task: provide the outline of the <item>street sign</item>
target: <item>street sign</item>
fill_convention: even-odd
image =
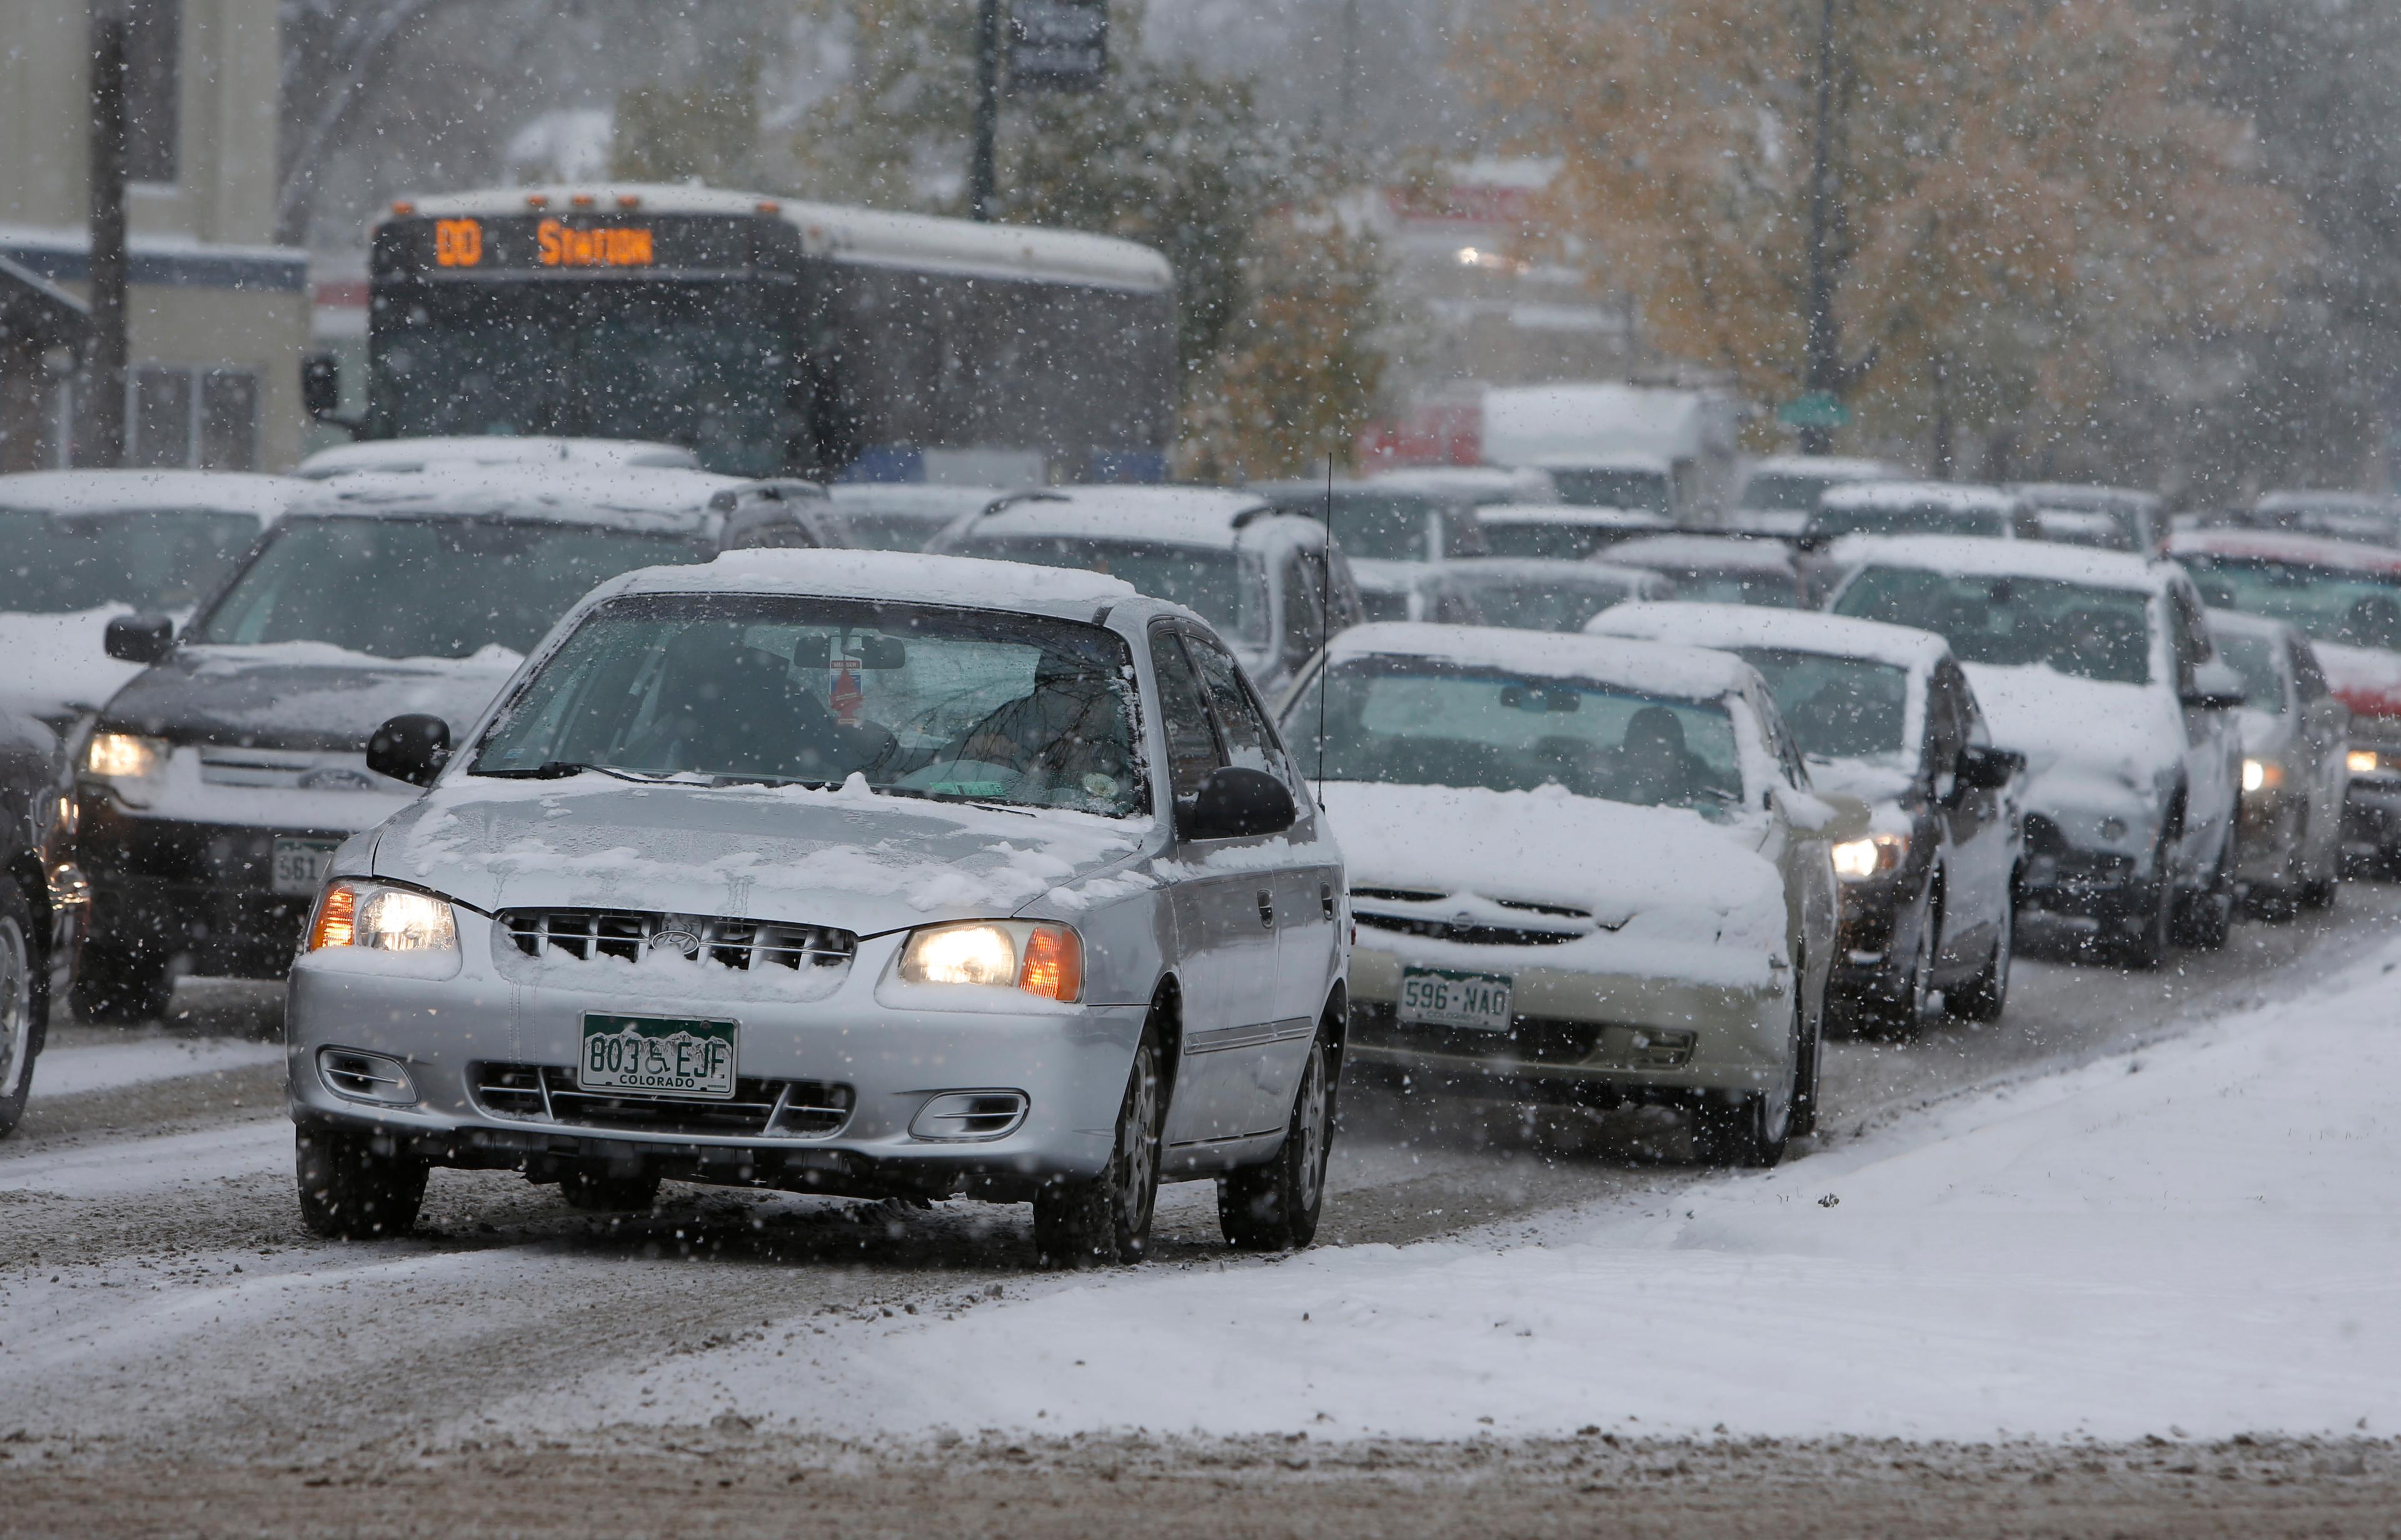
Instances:
[[[1777,419],[1786,426],[1797,429],[1839,429],[1848,426],[1852,419],[1852,412],[1836,395],[1827,392],[1810,392],[1786,403],[1777,409]]]
[[[1008,53],[1010,85],[1020,90],[1077,91],[1099,88],[1105,76],[1107,49],[1107,0],[1013,0],[1010,9]]]

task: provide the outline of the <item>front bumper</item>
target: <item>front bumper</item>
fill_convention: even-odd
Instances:
[[[92,935],[108,950],[199,976],[275,980],[285,976],[316,894],[272,891],[272,843],[279,837],[338,842],[353,832],[340,829],[270,829],[211,824],[131,816],[102,797],[89,797],[77,855],[90,881]]]
[[[2301,861],[2300,846],[2306,831],[2306,800],[2287,790],[2245,793],[2241,801],[2237,851],[2237,881],[2256,887],[2271,887],[2290,881]]]
[[[1372,943],[1364,936],[1352,953],[1347,1062],[1468,1094],[1536,1097],[1602,1107],[1646,1101],[1682,1102],[1704,1091],[1763,1091],[1787,1072],[1791,1018],[1790,970],[1777,970],[1767,987],[1748,987],[1573,969],[1541,956],[1552,948],[1477,945],[1378,931]],[[1423,967],[1509,975],[1515,1020],[1506,1035],[1405,1024],[1396,1015],[1404,968]]]
[[[2342,838],[2345,857],[2374,860],[2401,859],[2401,777],[2380,775],[2373,777],[2353,777],[2345,798]]]
[[[300,959],[287,985],[288,1099],[295,1123],[371,1130],[381,1142],[445,1165],[524,1170],[539,1178],[573,1164],[642,1167],[682,1177],[858,1196],[955,1193],[1022,1200],[1048,1178],[1092,1176],[1106,1166],[1133,1052],[1148,1011],[1145,1005],[933,1011],[880,1004],[877,991],[902,944],[899,936],[865,939],[830,992],[794,988],[707,963],[532,962],[498,952],[490,921],[460,911],[460,971],[446,980],[361,971],[322,953]],[[733,1103],[655,1097],[586,1097],[573,1091],[584,1012],[737,1021],[737,1092]],[[910,1128],[933,1097],[964,1091],[1021,1095],[1022,1116],[996,1138],[922,1138]],[[416,1100],[408,1106],[369,1105],[336,1093],[322,1071],[322,1048],[381,1054],[405,1065]]]

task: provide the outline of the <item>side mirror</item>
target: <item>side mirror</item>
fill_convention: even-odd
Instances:
[[[1955,783],[1960,789],[1973,791],[1998,791],[2006,788],[2026,766],[2025,756],[2018,751],[1969,744],[1961,749],[1955,766]]]
[[[301,361],[301,392],[303,407],[312,419],[322,419],[334,417],[340,409],[340,379],[338,358],[329,351],[305,355]]]
[[[387,720],[371,736],[366,750],[367,768],[373,773],[420,787],[430,786],[450,756],[450,732],[445,720],[429,714],[405,714]]]
[[[158,615],[136,614],[113,617],[105,626],[103,645],[108,657],[143,666],[162,662],[172,653],[173,625],[170,618]]]
[[[1290,791],[1273,776],[1256,769],[1225,765],[1210,773],[1188,805],[1179,810],[1178,823],[1182,837],[1195,842],[1279,833],[1290,829],[1297,820],[1297,807]]]
[[[2181,694],[2181,702],[2187,708],[2214,711],[2234,710],[2245,705],[2247,697],[2240,676],[2222,663],[2211,662],[2201,665],[2194,672],[2194,688]]]

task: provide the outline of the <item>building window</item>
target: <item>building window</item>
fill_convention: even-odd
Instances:
[[[127,175],[133,182],[172,184],[179,180],[181,0],[126,0],[127,35],[126,63]]]
[[[259,388],[254,373],[230,369],[144,365],[135,370],[130,386],[129,441],[125,463],[131,467],[163,469],[195,467],[205,470],[251,471],[256,467]]]

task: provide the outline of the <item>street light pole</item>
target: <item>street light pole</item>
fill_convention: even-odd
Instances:
[[[128,122],[126,79],[129,23],[120,7],[101,4],[93,8],[90,31],[91,68],[89,82],[89,322],[84,365],[84,386],[77,410],[78,463],[105,469],[122,465],[127,445],[127,382],[130,352],[128,308],[127,195]]]
[[[1839,337],[1833,309],[1831,241],[1832,125],[1834,63],[1835,0],[1821,0],[1810,194],[1810,222],[1807,254],[1804,388],[1810,395],[1834,395],[1840,381]],[[1799,432],[1802,453],[1824,456],[1832,451],[1832,429],[1810,425]]]
[[[981,223],[990,221],[996,183],[995,164],[1000,54],[1000,0],[981,0],[977,34],[977,86],[968,195],[971,218]]]

